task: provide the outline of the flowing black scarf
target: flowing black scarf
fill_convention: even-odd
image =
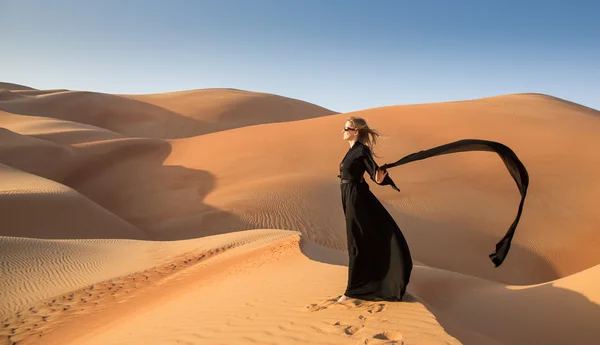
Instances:
[[[510,148],[498,142],[475,139],[465,139],[410,154],[393,163],[388,163],[381,166],[382,171],[393,167],[435,156],[459,152],[476,151],[491,151],[497,153],[503,161],[516,183],[521,195],[521,199],[516,217],[505,236],[497,243],[495,252],[488,255],[496,267],[500,266],[506,257],[508,253],[516,228],[521,216],[529,182],[529,175],[524,165]],[[390,185],[395,189],[399,191],[388,173],[381,185]]]

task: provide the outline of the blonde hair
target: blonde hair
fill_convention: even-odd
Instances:
[[[374,151],[374,146],[377,145],[379,137],[381,136],[378,130],[373,129],[369,127],[365,119],[355,116],[351,116],[346,120],[353,123],[355,127],[358,131],[358,136],[357,140],[368,146],[374,156],[377,157]]]

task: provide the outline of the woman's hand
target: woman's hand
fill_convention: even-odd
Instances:
[[[379,184],[381,184],[383,181],[386,175],[388,174],[387,171],[384,171],[380,169],[379,168],[376,172],[376,182]]]

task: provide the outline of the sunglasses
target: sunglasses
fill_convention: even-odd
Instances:
[[[344,127],[344,131],[352,131],[356,130],[356,128],[346,127]]]

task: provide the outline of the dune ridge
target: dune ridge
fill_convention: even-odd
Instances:
[[[27,96],[8,90],[4,89],[0,89],[0,101],[5,101],[17,99],[21,99],[22,98],[27,97]]]
[[[7,90],[11,91],[14,90],[36,90],[36,89],[26,86],[18,84],[11,83],[5,82],[0,82],[0,90],[4,89]]]
[[[294,231],[268,231],[259,229],[245,232],[251,240],[236,248],[230,241],[241,236],[224,235],[191,241],[198,245],[207,240],[216,244],[215,238],[220,238],[222,246],[202,251],[197,250],[146,271],[98,283],[80,290],[50,298],[11,319],[3,320],[8,325],[0,334],[11,334],[11,340],[27,343],[41,339],[45,344],[64,343],[82,343],[91,344],[109,342],[123,343],[156,341],[174,343],[192,339],[222,343],[232,342],[305,343],[307,339],[332,344],[341,344],[358,340],[367,343],[401,343],[405,341],[424,344],[437,341],[448,344],[460,344],[457,340],[445,333],[425,307],[417,301],[403,305],[387,306],[381,303],[348,303],[336,306],[320,291],[323,300],[319,303],[308,303],[319,288],[317,283],[332,274],[339,276],[344,274],[343,266],[317,264],[303,254],[301,248],[311,247],[310,252],[329,255],[328,250],[302,238]],[[180,325],[173,316],[185,312],[186,306],[199,303],[204,308],[214,309],[213,314],[195,313],[195,319]],[[166,332],[139,332],[136,325],[147,323],[149,318],[159,320]],[[236,323],[236,332],[227,332],[215,319],[215,313],[219,315],[218,319],[225,317]],[[289,288],[291,283],[312,280],[308,293],[297,292]],[[310,270],[315,274],[306,276],[294,275],[289,266],[297,269]],[[86,315],[85,326],[95,330],[91,333],[83,330],[79,319]],[[259,318],[253,310],[261,306],[265,313]],[[217,296],[226,291],[230,297],[228,302]],[[279,283],[267,282],[274,275],[280,278]],[[60,333],[51,330],[59,324],[64,331]],[[243,281],[247,281],[244,289],[234,289]],[[287,325],[281,320],[295,320]],[[324,316],[315,319],[314,312]],[[257,237],[263,237],[264,241],[256,241]]]
[[[251,247],[285,236],[288,232],[263,230],[261,231],[248,231],[237,234],[225,234],[204,239],[170,242],[139,240],[109,239],[94,239],[71,240],[41,239],[4,236],[0,237],[3,275],[10,278],[1,281],[2,301],[0,318],[5,318],[14,313],[23,312],[38,301],[52,299],[59,295],[66,294],[99,282],[148,270],[171,261],[176,261],[181,257],[191,257],[198,253],[207,253],[211,255],[235,247],[244,246]],[[25,278],[29,281],[27,285],[20,285]],[[31,263],[36,261],[37,265],[32,267]],[[51,281],[46,281],[47,277],[52,277]]]
[[[0,110],[10,113],[24,115],[43,116],[61,120],[74,121],[106,129],[127,136],[169,139],[194,136],[227,129],[269,122],[291,121],[335,114],[333,111],[302,101],[275,95],[238,90],[216,89],[208,89],[153,95],[116,95],[86,91],[75,91],[53,92],[45,94],[19,94],[9,91],[7,95],[2,96]]]
[[[21,135],[4,128],[0,128],[0,161],[5,164],[32,174],[52,179],[52,180],[59,179],[61,167],[71,161],[75,155],[69,147],[52,142],[25,135]]]
[[[29,136],[59,144],[67,145],[111,139],[124,138],[124,136],[114,132],[101,128],[72,121],[58,120],[41,116],[19,115],[0,111],[0,125],[5,129],[20,134]]]
[[[288,188],[282,184],[273,189],[281,196],[309,192],[298,185],[302,178],[326,185],[323,189],[313,189],[316,195],[324,195],[330,208],[326,210],[315,205],[323,205],[319,198],[303,201],[324,218],[341,211],[336,190],[337,162],[346,148],[340,142],[336,128],[350,115],[358,115],[369,119],[374,128],[386,128],[378,162],[393,161],[407,154],[456,140],[472,137],[500,141],[512,147],[526,164],[532,178],[525,214],[521,221],[509,264],[497,270],[488,264],[487,256],[514,218],[519,198],[514,183],[500,160],[491,153],[469,153],[449,155],[389,170],[402,192],[398,193],[390,188],[372,187],[395,217],[415,248],[423,254],[423,262],[438,267],[512,284],[530,284],[551,280],[586,269],[600,263],[594,247],[600,242],[594,227],[598,219],[591,196],[600,191],[596,177],[600,172],[600,161],[594,152],[597,141],[595,132],[600,124],[595,112],[580,112],[565,116],[553,107],[541,110],[535,107],[535,99],[521,98],[515,105],[513,97],[508,97],[512,112],[501,112],[504,97],[497,97],[491,107],[489,99],[479,105],[477,101],[448,105],[400,106],[279,124],[268,124],[172,141],[173,151],[164,163],[209,171],[219,177],[221,188],[207,196],[206,201],[220,208],[240,208],[240,202],[254,209],[240,211],[246,218],[249,212],[263,214],[282,208],[285,202],[268,196],[270,187],[268,181],[255,189],[265,203],[251,199],[246,202],[238,191],[237,201],[232,200],[236,189],[247,194],[256,181],[280,179],[287,180]],[[287,142],[285,146],[275,146],[256,140],[235,140],[240,137],[261,137],[269,135],[275,142]],[[304,220],[300,213],[286,212],[292,223],[301,224]],[[218,140],[223,143],[206,153],[193,148],[207,146]],[[310,130],[319,141],[304,140],[301,129]],[[446,260],[445,252],[436,248],[451,247],[456,260]],[[333,228],[339,239],[344,237],[342,223]],[[457,122],[463,125],[450,132],[441,129]],[[287,223],[262,223],[259,227],[282,227]],[[230,157],[234,151],[239,159],[210,159],[210,157]],[[240,160],[256,162],[252,165],[239,164]],[[572,230],[569,236],[563,236],[566,227]],[[436,236],[422,236],[423,230]]]
[[[600,112],[550,95],[514,94],[451,102],[388,106],[342,114],[299,100],[263,93],[232,89],[204,89],[145,95],[118,95],[67,90],[37,90],[13,84],[0,84],[0,162],[0,320],[0,344],[70,344],[202,343],[455,344],[597,344],[600,339],[592,321],[600,318],[599,234],[596,196],[600,191],[600,158],[595,152]],[[350,115],[362,116],[385,135],[376,151],[379,164],[394,161],[410,153],[460,139],[476,138],[500,141],[513,149],[525,164],[532,178],[523,216],[506,262],[495,269],[487,256],[513,220],[520,196],[502,162],[491,153],[457,153],[389,170],[401,192],[367,183],[397,221],[409,242],[416,264],[405,303],[351,301],[335,305],[346,281],[345,229],[339,196],[338,165],[348,147],[341,139],[341,127]]]

